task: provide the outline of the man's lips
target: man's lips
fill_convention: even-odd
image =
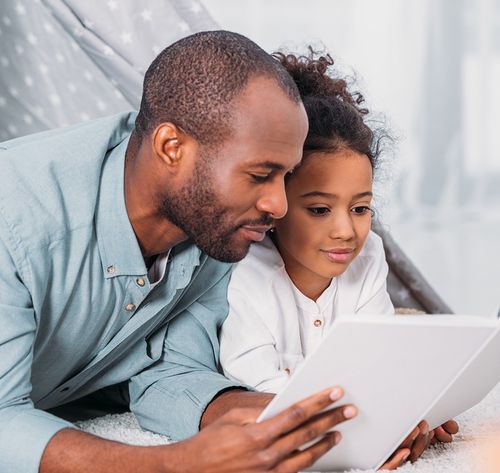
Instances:
[[[245,225],[239,228],[245,234],[248,239],[255,241],[260,241],[264,239],[266,232],[273,227],[270,225]]]
[[[345,263],[349,261],[352,257],[353,251],[354,253],[354,248],[330,248],[332,249],[321,250],[326,256],[330,261],[337,263]]]

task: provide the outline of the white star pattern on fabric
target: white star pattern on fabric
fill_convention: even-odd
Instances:
[[[34,110],[34,114],[38,117],[40,118],[44,116],[45,115],[45,111],[41,106],[37,106]]]
[[[118,4],[115,0],[111,0],[107,2],[107,5],[110,11],[114,11],[114,10],[118,9]]]
[[[52,34],[54,33],[54,29],[53,25],[47,22],[46,21],[43,25],[44,28],[47,33]]]
[[[47,75],[49,71],[48,67],[44,64],[43,63],[39,65],[39,69],[40,71],[43,75]]]
[[[104,111],[108,108],[107,107],[106,103],[101,100],[97,100],[99,101],[96,101],[97,106],[100,111]]]
[[[102,49],[103,54],[107,56],[112,56],[114,55],[114,51],[113,50],[110,46],[106,45],[104,45]]]
[[[408,298],[410,294],[409,295],[409,291],[405,288],[402,288],[398,290],[398,295],[400,299],[404,300]]]
[[[20,15],[25,15],[26,11],[25,7],[21,3],[17,3],[15,9],[17,14]]]
[[[121,40],[123,44],[128,44],[132,43],[131,34],[127,32],[123,32],[120,36]]]
[[[49,98],[49,99],[52,104],[57,106],[61,104],[61,99],[59,95],[57,94],[51,94]]]
[[[11,124],[8,125],[8,130],[12,135],[16,135],[17,133],[17,127],[15,125]]]
[[[89,29],[92,29],[94,27],[94,23],[89,19],[84,19],[83,22],[84,26]]]
[[[191,11],[196,14],[200,13],[202,9],[199,3],[195,2],[193,2],[190,8]]]
[[[36,45],[38,43],[38,39],[37,38],[33,33],[29,33],[27,36],[27,38],[28,42],[32,45]]]
[[[169,43],[192,32],[191,24],[196,15],[197,28],[209,29],[214,26],[209,18],[203,18],[205,11],[202,0],[184,0],[185,8],[172,15],[172,2],[157,0],[138,2],[107,0],[99,2],[84,2],[83,8],[71,8],[74,2],[35,0],[0,0],[0,103],[0,140],[16,137],[8,125],[13,125],[18,136],[119,112],[140,98],[140,92],[133,92],[118,71],[115,75],[101,65],[109,63],[111,72],[116,69],[114,62],[119,50],[127,62],[126,66],[134,76],[141,75],[146,65]],[[152,29],[155,24],[160,17],[164,28]],[[103,27],[109,34],[103,34]]]
[[[187,22],[184,21],[180,21],[179,23],[179,27],[181,31],[185,33],[185,32],[189,31],[190,28]]]
[[[151,10],[147,9],[146,9],[141,12],[141,16],[144,22],[153,20],[152,19],[152,14]]]

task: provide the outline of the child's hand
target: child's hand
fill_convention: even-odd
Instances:
[[[459,432],[459,427],[457,422],[453,420],[449,420],[440,426],[434,429],[434,437],[431,442],[432,446],[433,445],[438,442],[448,443],[453,441],[453,435]]]
[[[429,427],[427,421],[422,421],[413,430],[402,443],[396,451],[380,469],[383,470],[392,470],[397,468],[403,464],[406,460],[410,460],[412,462],[416,461],[430,444],[434,436],[434,431],[429,431]]]

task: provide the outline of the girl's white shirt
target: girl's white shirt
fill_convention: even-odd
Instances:
[[[371,231],[362,250],[343,274],[333,279],[330,285],[316,301],[309,299],[296,288],[286,272],[283,260],[269,237],[258,243],[252,245],[247,256],[234,268],[228,288],[229,314],[222,327],[220,334],[220,360],[224,373],[228,378],[250,385],[260,391],[278,393],[306,356],[318,346],[338,314],[394,314],[394,309],[387,291],[388,266],[380,237]]]

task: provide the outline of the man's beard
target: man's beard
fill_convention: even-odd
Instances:
[[[274,221],[270,215],[264,214],[259,220],[246,220],[237,224],[231,217],[231,208],[221,201],[214,189],[211,166],[208,161],[212,158],[206,158],[199,156],[195,165],[192,177],[185,186],[175,193],[166,188],[160,200],[159,209],[161,214],[184,232],[188,237],[192,239],[201,250],[214,259],[225,262],[234,263],[244,258],[248,252],[251,242],[237,244],[236,231],[244,225],[270,225]]]

